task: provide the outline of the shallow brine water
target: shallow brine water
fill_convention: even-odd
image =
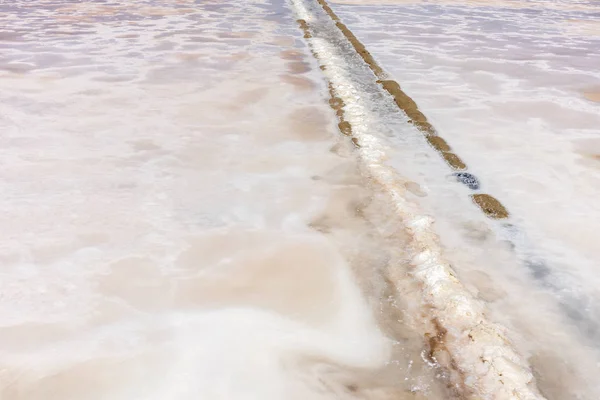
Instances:
[[[385,250],[357,209],[369,196],[349,144],[339,139],[334,115],[327,104],[327,88],[306,47],[291,11],[284,1],[133,1],[107,2],[41,1],[2,2],[0,21],[0,164],[0,222],[2,226],[0,284],[0,399],[201,399],[412,398],[441,392],[433,377],[437,372],[421,357],[422,339],[407,328],[390,327],[381,308],[385,283],[373,271],[385,264]]]
[[[438,218],[438,227],[461,279],[476,286],[480,296],[487,300],[494,319],[509,327],[515,340],[527,352],[543,393],[550,399],[594,399],[600,396],[597,375],[600,370],[600,302],[598,266],[600,262],[597,234],[600,218],[599,195],[600,106],[598,102],[600,53],[600,4],[592,1],[569,2],[555,1],[390,1],[335,0],[334,10],[411,97],[480,181],[482,189],[500,199],[511,213],[510,229],[497,225],[492,235],[477,233],[482,226],[451,198],[446,187],[433,179],[433,172],[420,179],[428,191],[429,210]],[[507,237],[515,246],[512,256],[502,256],[491,249]],[[403,170],[409,174],[416,169],[408,167]]]
[[[296,22],[297,16],[286,0],[196,1],[137,0],[89,2],[58,0],[0,2],[0,400],[163,399],[446,399],[458,396],[431,354],[431,339],[420,334],[431,319],[420,302],[421,287],[410,277],[409,230],[394,221],[394,206],[364,172],[352,142],[339,134],[336,116],[328,104],[329,88]],[[407,197],[435,217],[445,252],[470,294],[484,301],[491,319],[508,327],[507,335],[532,365],[541,390],[549,399],[598,398],[598,276],[593,269],[600,259],[593,230],[599,223],[596,138],[600,112],[596,102],[598,77],[593,3],[534,3],[537,8],[450,2],[439,5],[387,1],[387,6],[334,5],[335,10],[417,102],[491,193],[505,202],[520,233],[516,251],[506,244],[502,229],[480,214],[432,150],[389,137],[389,162],[409,181]],[[526,265],[533,258],[543,260],[547,273],[540,280]]]

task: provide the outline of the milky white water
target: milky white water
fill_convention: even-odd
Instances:
[[[130,0],[85,2],[62,0],[0,1],[0,400],[162,399],[453,399],[456,391],[447,389],[447,376],[428,354],[430,341],[419,334],[432,318],[420,302],[421,284],[411,277],[410,234],[394,217],[394,205],[365,174],[352,143],[339,134],[326,83],[295,21],[298,16],[287,1]],[[594,268],[600,259],[593,230],[599,222],[597,173],[598,75],[591,65],[599,65],[594,3],[532,2],[532,8],[506,0],[482,8],[478,2],[443,1],[443,5],[387,0],[388,6],[335,5],[335,10],[412,97],[480,180],[486,191],[501,199],[513,214],[510,221],[519,234],[485,218],[469,201],[466,188],[456,183],[439,157],[405,121],[381,110],[382,121],[357,120],[368,133],[384,125],[397,133],[383,140],[390,163],[408,186],[407,199],[434,216],[446,256],[487,317],[508,327],[507,335],[532,366],[541,390],[548,399],[597,399],[600,395],[597,381],[600,296]],[[531,268],[532,260],[543,260],[543,267]],[[352,92],[356,99],[378,96]],[[515,249],[501,240],[508,235]],[[459,323],[448,316],[445,326]]]
[[[371,195],[361,177],[350,144],[339,139],[335,117],[327,104],[327,89],[287,5],[282,1],[147,1],[89,2],[40,0],[0,2],[0,226],[0,396],[1,400],[140,399],[395,399],[444,398],[443,386],[434,377],[438,373],[421,354],[424,340],[391,313],[384,313],[386,284],[377,269],[386,264],[386,247],[356,209],[378,211],[366,201]]]
[[[427,195],[421,202],[437,217],[438,228],[458,275],[488,302],[493,318],[511,329],[513,341],[528,355],[542,392],[549,399],[599,399],[600,348],[600,288],[598,233],[600,222],[600,161],[600,106],[598,94],[600,87],[600,31],[600,5],[593,1],[568,2],[554,1],[385,1],[339,0],[332,8],[376,58],[418,104],[424,114],[482,182],[482,189],[500,199],[512,214],[512,228],[479,220],[476,209],[458,198],[468,192],[435,178],[437,168],[431,163],[419,169],[420,160],[398,161],[403,172],[419,183]],[[517,246],[514,250],[501,243],[507,237]]]

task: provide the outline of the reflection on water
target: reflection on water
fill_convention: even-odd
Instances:
[[[381,63],[416,101],[432,123],[481,180],[482,188],[502,200],[512,214],[511,241],[518,244],[515,254],[502,240],[502,230],[490,225],[455,199],[462,188],[454,188],[434,176],[444,175],[443,171],[410,158],[399,149],[396,163],[430,194],[420,201],[438,218],[438,227],[457,272],[473,291],[488,301],[493,318],[510,328],[514,340],[524,352],[528,353],[543,393],[550,399],[597,399],[600,395],[597,379],[600,362],[598,345],[600,320],[600,277],[596,268],[600,259],[596,230],[600,220],[598,167],[600,112],[597,98],[600,37],[594,28],[598,23],[598,6],[595,2],[511,1],[484,2],[466,1],[336,0],[335,11]],[[428,168],[428,173],[420,176],[418,167]]]

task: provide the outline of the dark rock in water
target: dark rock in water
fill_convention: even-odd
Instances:
[[[452,174],[456,177],[457,181],[458,181],[464,184],[468,187],[473,190],[476,190],[480,188],[480,184],[477,178],[473,175],[469,173],[465,172],[460,172]]]

